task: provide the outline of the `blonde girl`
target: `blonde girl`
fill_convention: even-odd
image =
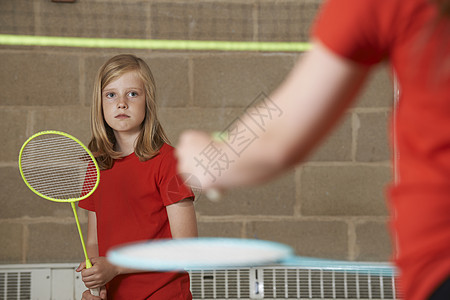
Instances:
[[[156,87],[151,70],[143,60],[133,55],[119,55],[111,58],[101,67],[95,80],[91,119],[92,138],[88,146],[94,154],[101,169],[101,178],[99,186],[93,195],[79,203],[80,207],[89,210],[88,221],[87,250],[93,264],[93,268],[85,269],[85,264],[81,263],[77,271],[81,271],[84,283],[89,288],[101,287],[100,298],[90,294],[89,289],[83,293],[83,299],[153,299],[192,299],[189,287],[189,277],[187,273],[167,272],[144,272],[117,267],[109,263],[105,258],[106,252],[112,247],[125,243],[146,240],[166,238],[195,237],[197,233],[196,219],[193,203],[194,196],[191,190],[182,184],[176,172],[176,160],[174,156],[174,148],[169,145],[168,139],[158,119],[155,93]]]

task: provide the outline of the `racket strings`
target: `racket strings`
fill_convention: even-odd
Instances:
[[[57,200],[68,200],[81,197],[89,193],[95,186],[97,182],[97,171],[94,163],[83,147],[79,143],[63,135],[47,134],[36,137],[29,141],[22,151],[21,162],[21,166],[24,177],[32,189],[45,196]]]

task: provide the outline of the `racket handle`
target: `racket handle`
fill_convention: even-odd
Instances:
[[[210,201],[216,202],[220,201],[223,196],[223,191],[215,188],[210,188],[212,189],[206,189],[205,194]],[[211,134],[211,136],[213,141],[219,143],[223,143],[223,142],[228,140],[229,136],[228,137],[228,132],[224,131],[216,131]]]
[[[205,191],[205,194],[210,201],[216,202],[220,201],[223,195],[223,192],[221,190],[212,188]]]
[[[95,296],[100,296],[100,288],[93,288],[95,289],[90,289],[90,293]],[[92,265],[88,257],[86,255],[86,268],[88,269],[92,267]]]
[[[90,293],[95,296],[100,296],[100,288],[93,288],[95,289],[90,289]]]

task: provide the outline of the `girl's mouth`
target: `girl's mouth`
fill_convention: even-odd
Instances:
[[[115,118],[118,119],[124,119],[129,118],[129,116],[125,114],[118,114],[120,115],[116,115]]]

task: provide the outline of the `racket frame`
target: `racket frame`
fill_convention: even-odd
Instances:
[[[47,130],[45,131],[41,131],[31,136],[25,141],[20,150],[19,155],[19,168],[21,176],[23,180],[29,189],[39,196],[47,200],[55,202],[69,202],[72,208],[76,223],[85,258],[86,266],[87,269],[91,268],[92,264],[88,256],[77,212],[75,202],[85,199],[91,195],[95,191],[99,184],[100,180],[100,172],[99,167],[95,158],[89,149],[79,140],[73,136],[67,133],[59,131],[51,130]],[[95,167],[97,179],[95,184],[93,188],[86,194],[80,197],[75,198],[63,199],[59,199],[50,197],[43,194],[39,192],[30,185],[26,179],[22,169],[22,155],[25,148],[29,142],[38,137],[43,135],[47,135],[49,134],[60,135],[75,141],[78,145],[82,147],[89,156]],[[96,288],[94,289],[90,289],[92,295],[99,296],[100,288]]]
[[[89,149],[79,140],[73,136],[64,132],[52,130],[45,130],[47,131],[42,131],[35,134],[28,138],[22,146],[19,153],[19,169],[21,176],[27,187],[31,190],[36,194],[45,199],[56,202],[73,202],[80,201],[88,197],[95,191],[98,186],[100,179],[100,172],[99,167],[95,158]],[[82,147],[90,157],[92,162],[94,163],[97,175],[97,179],[94,187],[87,194],[77,198],[63,199],[59,199],[50,197],[43,194],[39,192],[30,185],[26,179],[22,169],[22,155],[25,148],[31,140],[35,138],[44,135],[48,134],[60,135],[70,139],[74,141]]]
[[[226,238],[200,237],[200,238],[166,239],[138,242],[117,246],[108,251],[107,256],[108,260],[112,263],[119,266],[149,271],[205,270],[226,269],[233,269],[247,267],[282,266],[295,267],[310,269],[332,270],[350,273],[358,273],[374,275],[391,276],[395,276],[396,272],[395,267],[389,264],[335,260],[311,257],[296,256],[293,248],[285,244],[272,241],[252,239]],[[251,259],[246,262],[241,260],[213,261],[206,259],[202,262],[185,256],[181,262],[167,257],[164,253],[160,258],[154,256],[146,258],[142,258],[140,254],[136,255],[135,249],[140,248],[139,253],[150,250],[153,256],[155,249],[162,249],[167,246],[176,248],[177,253],[186,253],[193,244],[197,248],[207,248],[211,246],[209,252],[214,254],[217,247],[226,244],[238,248],[242,246],[248,246],[245,251],[254,251],[256,257],[258,250],[274,250],[272,257],[260,259]]]

